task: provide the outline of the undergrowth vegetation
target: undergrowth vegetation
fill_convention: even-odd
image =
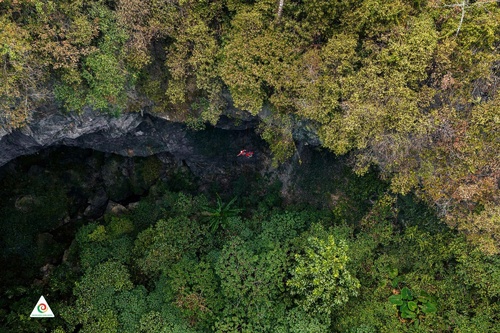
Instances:
[[[338,188],[345,196],[334,209],[321,209],[302,204],[284,205],[279,195],[279,186],[271,186],[260,196],[249,196],[259,185],[236,186],[234,193],[197,195],[176,191],[163,184],[155,185],[135,208],[119,216],[108,214],[102,219],[85,224],[78,231],[64,261],[53,269],[44,283],[10,288],[6,294],[10,301],[2,305],[1,332],[115,332],[126,333],[265,332],[288,333],[356,332],[500,332],[500,258],[483,253],[445,225],[424,205],[411,196],[402,197],[391,194],[385,185],[370,176],[360,177],[350,174]],[[32,320],[27,316],[41,293],[46,297],[56,317],[49,320]],[[358,207],[351,203],[367,196],[371,199]]]

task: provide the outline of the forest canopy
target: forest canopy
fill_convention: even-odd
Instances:
[[[3,127],[16,128],[28,123],[39,106],[56,101],[66,110],[80,112],[85,106],[115,114],[138,111],[150,106],[154,112],[168,113],[170,118],[199,128],[205,123],[215,124],[224,110],[228,91],[235,106],[256,115],[269,108],[260,128],[262,135],[270,144],[278,161],[283,162],[294,153],[293,128],[300,121],[307,121],[326,147],[337,154],[352,154],[354,169],[361,175],[374,165],[390,183],[393,192],[404,194],[412,191],[432,205],[448,224],[461,230],[487,253],[498,253],[500,249],[500,97],[498,93],[500,78],[500,5],[498,1],[408,0],[375,1],[283,0],[168,0],[79,1],[5,0],[0,2],[0,118]]]
[[[6,273],[27,279],[8,279],[0,303],[0,332],[37,332],[210,333],[320,333],[331,332],[354,333],[495,332],[500,330],[500,258],[496,255],[486,255],[467,242],[464,236],[450,230],[424,205],[409,196],[399,196],[388,193],[386,184],[377,179],[373,171],[360,178],[350,171],[342,174],[343,181],[337,184],[344,195],[335,210],[318,209],[309,204],[285,205],[278,193],[279,187],[268,186],[268,181],[235,186],[237,197],[195,195],[172,191],[161,181],[152,187],[149,194],[119,215],[109,213],[97,221],[88,221],[77,229],[76,236],[64,253],[63,261],[49,266],[42,280],[32,283],[38,272],[19,274],[6,265]],[[40,293],[46,296],[55,317],[45,321],[27,317]],[[37,259],[22,252],[29,264],[42,263],[54,254],[46,253]],[[19,219],[18,225],[28,225],[32,219]],[[373,199],[372,204],[363,199],[367,194]]]

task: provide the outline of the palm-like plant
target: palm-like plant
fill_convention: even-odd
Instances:
[[[217,206],[214,208],[207,206],[203,207],[204,211],[202,213],[203,216],[206,216],[210,224],[210,229],[212,233],[213,233],[219,229],[219,227],[226,228],[226,222],[229,217],[237,216],[242,210],[242,209],[232,207],[237,198],[235,197],[227,203],[223,203],[219,195],[217,193]]]

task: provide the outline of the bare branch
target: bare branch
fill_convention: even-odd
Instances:
[[[447,8],[454,7],[461,7],[461,17],[458,28],[457,29],[456,36],[458,36],[460,30],[463,23],[464,15],[465,17],[465,8],[468,7],[476,6],[485,4],[496,3],[500,3],[500,0],[487,0],[470,4],[467,0],[463,0],[463,2],[462,3],[458,3],[446,5],[441,6],[444,7],[449,7]]]
[[[282,12],[284,4],[284,0],[279,0],[279,3],[277,15],[277,18],[279,21],[282,15]]]
[[[470,4],[469,4],[464,5],[468,7],[475,6],[484,4],[495,3],[500,3],[500,0],[488,0],[486,1],[477,2]],[[462,7],[463,5],[463,3],[458,3],[454,4],[444,5],[441,7]]]
[[[456,33],[456,36],[458,36],[460,30],[462,25],[465,13],[465,7],[467,3],[467,0],[463,0],[462,5],[461,3],[462,10],[460,22]]]

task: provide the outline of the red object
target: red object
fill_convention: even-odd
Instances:
[[[248,158],[252,157],[254,153],[255,152],[251,151],[241,150],[239,154],[236,156],[240,157],[238,156],[244,156]]]

